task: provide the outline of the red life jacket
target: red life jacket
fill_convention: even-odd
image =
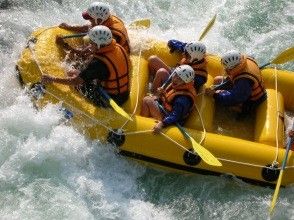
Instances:
[[[126,52],[123,47],[117,44],[115,40],[112,40],[111,44],[101,48],[93,55],[107,65],[110,74],[108,79],[102,82],[102,87],[110,94],[117,95],[129,91],[129,69],[130,63],[129,56]]]
[[[104,25],[108,27],[111,31],[113,35],[113,36],[117,41],[117,43],[121,45],[126,51],[129,55],[130,54],[130,50],[128,34],[126,29],[122,20],[117,17],[113,15],[111,15],[107,20],[102,23],[102,25]]]
[[[181,86],[174,86],[172,82],[165,90],[163,96],[161,96],[161,101],[162,99],[163,106],[167,111],[171,112],[172,110],[172,102],[175,97],[179,95],[184,95],[190,97],[192,101],[193,102],[189,112],[191,112],[194,106],[196,98],[196,91],[194,87],[194,83],[192,80],[192,82],[180,85]],[[184,118],[188,116],[188,115],[184,117]]]
[[[229,76],[233,83],[238,79],[242,78],[246,78],[251,80],[254,82],[250,98],[250,100],[254,101],[259,99],[260,98],[266,93],[260,69],[259,69],[258,65],[255,60],[249,57],[245,56],[243,56],[239,65],[230,70],[226,70]]]

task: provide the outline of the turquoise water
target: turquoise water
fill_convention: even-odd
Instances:
[[[184,175],[151,168],[126,159],[115,154],[115,149],[99,140],[91,141],[75,130],[74,126],[61,124],[61,116],[57,106],[49,106],[39,112],[35,110],[30,100],[19,86],[15,76],[14,66],[31,32],[38,27],[55,25],[65,21],[69,23],[83,23],[80,13],[91,1],[65,0],[26,0],[22,1],[10,0],[0,0],[0,152],[0,219],[213,219],[269,219],[268,210],[273,190],[247,184],[235,178],[225,176],[219,177],[196,175]],[[141,45],[140,39],[154,37],[162,40],[177,39],[185,41],[197,39],[209,20],[217,13],[217,21],[204,40],[210,52],[220,54],[228,50],[235,49],[254,55],[261,64],[268,62],[285,49],[293,45],[294,1],[276,0],[257,1],[253,0],[229,0],[225,1],[215,0],[182,1],[166,0],[136,1],[132,0],[108,1],[117,15],[124,19],[127,24],[136,19],[151,18],[152,24],[151,29],[140,33],[130,30],[133,50],[138,51]],[[294,187],[282,188],[273,219],[294,219]],[[294,71],[293,62],[280,67]]]

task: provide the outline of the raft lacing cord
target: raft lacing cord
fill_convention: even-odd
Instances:
[[[262,165],[254,164],[245,162],[241,162],[227,159],[220,158],[216,158],[219,160],[228,162],[233,163],[239,164],[247,166],[250,166],[262,168],[266,168],[266,166]],[[276,167],[272,167],[269,169],[276,170],[280,170],[280,168]],[[289,169],[290,168],[294,168],[294,166],[288,166],[285,168]]]
[[[174,143],[179,147],[183,149],[184,151],[188,151],[192,154],[198,155],[196,154],[195,153],[190,151],[185,147],[170,137],[164,133],[162,132],[159,133],[162,135],[167,139]],[[140,134],[142,133],[153,132],[153,130],[151,129],[149,130],[140,131],[128,132],[124,134],[126,135]]]
[[[50,95],[61,102],[65,104],[71,108],[75,111],[85,116],[96,123],[100,125],[106,129],[115,133],[116,133],[112,128],[107,126],[95,118],[94,118],[80,110],[68,103],[62,100],[62,99],[43,88],[43,91]],[[265,168],[265,166],[264,165],[260,165],[249,163],[236,161],[222,158],[216,158],[222,161],[244,165],[248,166],[252,166],[256,167]],[[36,58],[35,53],[33,49],[30,45],[33,42],[29,42],[29,47],[30,50],[33,56],[33,58],[43,76],[43,72],[41,68],[40,64]],[[177,142],[165,134],[161,132],[161,136],[162,135],[169,140],[187,152],[187,148]],[[150,130],[145,130],[129,132],[125,133],[125,135],[139,134],[144,133],[152,132],[151,128]],[[286,166],[285,168],[287,169],[294,168],[294,166]],[[280,170],[280,168],[272,167],[272,169],[276,170]],[[276,158],[277,160],[278,150],[277,148],[276,154]],[[277,76],[277,72],[275,67],[276,78]],[[276,79],[276,89],[277,87],[277,77]],[[201,93],[197,95],[200,95],[204,93]],[[201,116],[201,121],[203,121],[202,118]],[[196,108],[198,112],[200,111]]]
[[[195,103],[195,107],[198,113],[201,123],[203,130],[202,136],[200,141],[199,144],[203,144],[202,143],[204,140],[206,136],[206,131],[203,120],[201,113],[198,108],[196,104]],[[202,93],[201,108],[202,109],[204,98],[203,96],[205,95]],[[201,94],[200,92],[199,96]]]
[[[112,128],[107,126],[95,118],[92,117],[80,110],[68,103],[63,101],[62,99],[45,89],[42,90],[61,102],[65,104],[71,108],[75,111],[85,116],[96,123],[100,125],[106,129],[115,133],[116,133]],[[264,165],[260,165],[243,162],[236,161],[222,158],[216,158],[222,161],[244,165],[248,166],[252,166],[256,167],[265,168],[265,166]],[[36,58],[34,50],[31,48],[30,43],[32,43],[31,41],[29,44],[29,48],[33,56],[33,58],[37,65],[42,75],[43,75],[43,72],[40,66],[40,64]],[[169,140],[174,143],[181,148],[186,151],[188,150],[188,149],[165,134],[161,132],[161,136],[162,135]],[[150,130],[145,130],[130,132],[125,133],[125,135],[139,134],[142,133],[152,132],[151,128]],[[285,169],[294,168],[294,166],[286,166]],[[280,170],[280,168],[273,167],[270,169],[276,170]],[[191,152],[192,154],[195,152]],[[118,132],[117,132],[118,134],[120,133]]]
[[[140,89],[139,82],[140,66],[141,62],[142,48],[142,43],[140,43],[139,58],[138,56],[137,72],[136,76],[137,82],[137,89],[136,102],[132,115],[131,113],[131,117],[132,119],[135,114],[138,106],[139,99],[139,95]],[[121,126],[120,130],[123,130],[123,128],[130,120],[131,119],[127,119],[123,125]]]
[[[278,94],[278,90],[277,69],[275,64],[274,68],[275,80],[275,89],[276,105],[277,110],[276,123],[277,123],[275,135],[276,137],[276,143],[275,158],[271,166],[271,167],[275,167],[279,164],[277,160],[278,159],[279,143],[279,135],[278,137],[279,129],[279,115],[281,114],[279,110]]]
[[[49,91],[44,88],[42,88],[42,90],[56,99],[61,102],[68,106],[73,110],[87,117],[87,118],[100,125],[109,131],[119,135],[121,134],[121,130],[112,130],[114,129],[106,125],[100,121],[93,117],[92,117],[79,109],[61,99],[61,98],[53,94]],[[31,45],[34,42],[29,41],[28,45],[31,52],[33,56],[33,58],[39,69],[41,73],[41,75],[44,75],[43,70],[42,72],[41,66],[39,62],[36,58],[35,52]],[[132,132],[126,132],[125,135],[130,134],[137,134],[151,132],[153,131],[150,128],[149,130],[145,130]],[[138,101],[138,94],[137,96],[137,101],[135,109],[133,115],[135,112],[137,107]],[[140,65],[140,61],[139,64],[137,65]],[[138,73],[137,76],[138,78]],[[139,92],[139,87],[138,90]],[[125,123],[126,124],[128,121]],[[141,56],[141,53],[140,54]],[[139,66],[138,67],[139,69]]]
[[[139,98],[140,87],[139,84],[140,62],[142,54],[142,43],[140,44],[139,57],[139,61],[137,66],[137,70],[138,70],[136,75],[137,81],[137,94],[135,107],[131,116],[132,117],[134,116],[138,106]],[[203,130],[203,134],[201,139],[199,143],[200,144],[203,142],[206,136],[206,131],[201,113],[200,112],[196,105],[195,106],[195,107],[199,115]],[[152,130],[146,130],[144,131],[126,132],[125,131],[125,135],[130,134],[137,134],[147,132],[152,132]],[[168,139],[175,143],[182,148],[184,148],[186,151],[187,149],[175,141],[168,137]],[[123,128],[130,120],[131,119],[127,119],[125,123],[121,126],[120,130],[123,130]],[[168,136],[166,135],[161,132],[166,138]],[[203,103],[203,98],[202,101]],[[201,105],[202,107],[202,104]]]
[[[110,131],[114,132],[112,128],[104,124],[100,121],[95,118],[92,117],[70,104],[62,100],[62,99],[55,95],[50,92],[44,88],[42,88],[42,92],[43,91],[50,95],[59,101],[65,104],[75,111],[85,116],[96,123],[100,125],[106,129]],[[32,42],[29,41],[28,46],[32,54],[34,60],[38,67],[40,71],[41,75],[44,75],[43,70],[42,72],[41,66],[39,62],[36,58],[36,56],[34,50],[31,46]]]
[[[140,44],[139,59],[138,57],[139,61],[137,67],[138,72],[137,73],[136,78],[137,76],[137,94],[135,107],[131,116],[132,117],[134,116],[138,106],[139,98],[139,93],[140,89],[139,82],[140,64],[142,62],[140,62],[142,54],[142,44]],[[146,133],[153,132],[152,128],[147,130],[135,131],[127,132],[123,133],[126,135],[130,135]],[[178,146],[186,151],[188,150],[182,145],[177,142],[162,132],[159,133],[169,140],[174,143]],[[200,113],[196,105],[195,106],[199,114],[202,124],[204,131],[204,135],[206,131],[204,125],[201,114]],[[127,119],[125,123],[122,125],[120,129],[123,130],[123,127],[131,120]],[[205,137],[205,135],[204,136],[200,142],[201,144]],[[193,153],[192,151],[191,153]]]

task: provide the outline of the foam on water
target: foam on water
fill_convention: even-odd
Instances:
[[[0,219],[7,219],[268,219],[268,209],[273,190],[249,185],[237,179],[226,176],[218,177],[195,175],[185,175],[152,169],[119,156],[115,153],[116,149],[100,140],[89,140],[72,126],[64,122],[58,106],[50,105],[37,112],[30,99],[19,86],[15,76],[14,68],[19,55],[26,43],[27,38],[34,29],[41,26],[53,26],[63,22],[82,24],[81,12],[92,1],[64,0],[27,0],[23,1],[9,0],[0,0],[0,121]],[[115,12],[129,24],[136,19],[149,17],[153,22],[149,30],[141,31],[130,30],[132,46],[136,52],[141,46],[141,38],[155,38],[163,40],[176,39],[185,41],[196,40],[207,23],[216,12],[218,15],[217,21],[204,40],[210,52],[220,54],[230,49],[237,49],[254,55],[262,63],[269,61],[286,48],[293,45],[293,11],[294,3],[290,1],[219,0],[193,1],[157,0],[145,1],[125,0],[119,1],[111,0],[107,1]],[[275,215],[277,219],[294,219],[294,187],[281,189]],[[294,64],[290,63],[282,67],[293,70]]]

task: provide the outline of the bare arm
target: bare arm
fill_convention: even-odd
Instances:
[[[90,56],[92,54],[94,49],[92,45],[91,44],[85,47],[78,48],[74,48],[69,45],[69,44],[65,42],[62,36],[58,35],[57,37],[56,35],[56,44],[57,44],[63,47],[64,49],[69,50],[81,56]]]
[[[91,27],[91,25],[80,25],[72,26],[65,23],[61,23],[59,26],[59,27],[64,29],[69,30],[76,32],[82,32],[80,33],[88,32]]]
[[[84,82],[82,78],[78,76],[63,78],[54,77],[46,74],[45,73],[42,77],[41,82],[44,84],[53,83],[55,83],[53,82],[58,83],[66,85],[78,85],[83,83]]]

